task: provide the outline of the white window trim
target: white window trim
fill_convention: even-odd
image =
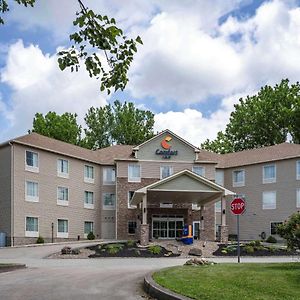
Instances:
[[[299,187],[296,191],[296,208],[300,208],[300,189]]]
[[[95,182],[95,178],[91,178],[90,177],[86,177],[85,174],[85,167],[92,167],[93,169],[93,173],[94,177],[95,177],[95,170],[94,166],[90,165],[86,165],[85,163],[84,168],[84,182],[87,183],[94,184]]]
[[[26,215],[25,218],[25,237],[37,237],[35,238],[39,237],[39,217],[37,216],[30,216]],[[27,231],[26,228],[26,220],[27,216],[29,219],[29,217],[32,218],[37,218],[38,222],[38,231]]]
[[[205,171],[206,171],[204,166],[198,166],[196,165],[192,167],[192,173],[193,171],[196,175],[200,176],[205,177]],[[203,172],[203,174],[201,175],[197,174],[194,170],[194,168],[202,168]]]
[[[58,158],[57,161],[57,176],[59,177],[68,179],[69,177],[70,169],[70,165],[69,160],[62,158]],[[58,162],[59,160],[63,160],[68,162],[68,173],[62,172],[61,173],[59,169],[58,171]]]
[[[84,208],[89,209],[94,209],[95,197],[94,198],[95,194],[93,191],[84,191]],[[93,194],[93,203],[86,203],[86,197],[85,199],[86,192],[94,193]]]
[[[84,238],[86,239],[89,233],[85,233],[85,223],[88,222],[93,224],[92,227],[93,230],[92,231],[94,234],[94,221],[84,221]]]
[[[275,191],[264,191],[262,194],[262,209],[265,210],[273,210],[277,208],[277,192]],[[275,206],[271,208],[268,208],[264,207],[264,200],[263,202],[264,198],[264,193],[275,193]]]
[[[299,170],[300,168],[300,160],[298,160],[297,162],[296,160],[296,179],[299,180],[300,180],[300,173],[297,172],[298,170],[298,164],[299,166]]]
[[[169,165],[161,165],[160,168],[160,179],[165,179],[163,178],[162,177],[162,171],[164,167],[169,167],[171,171],[170,170],[170,175],[164,178],[166,178],[172,176],[174,174],[173,171],[173,166]]]
[[[28,149],[26,149],[25,152],[25,170],[31,172],[35,173],[39,173],[39,153]],[[31,166],[27,165],[27,161],[26,152],[31,152],[37,154],[38,158],[38,165],[37,167],[33,166]]]
[[[218,200],[215,204],[215,213],[221,213],[222,211],[222,202],[221,205],[221,206],[218,207],[217,204],[218,203],[223,201],[221,199],[219,202]]]
[[[130,192],[132,191],[128,191],[127,196],[128,194],[127,203],[128,205],[128,209],[136,209],[137,207],[137,205],[130,205]]]
[[[141,182],[141,180],[142,168],[140,164],[128,164],[128,182]],[[130,166],[139,166],[140,170],[140,177],[138,177],[130,178],[130,171],[129,173]]]
[[[69,219],[63,218],[58,218],[57,221],[57,225],[56,223],[57,227],[57,238],[68,238],[69,234],[69,227],[70,229],[69,224]],[[58,232],[58,220],[66,220],[68,225],[68,232]]]
[[[116,183],[116,168],[114,167],[104,167],[103,170],[103,175],[102,173],[103,177],[103,185],[115,185]],[[115,171],[115,176],[114,181],[105,181],[105,177],[104,173],[107,172],[105,171],[110,169],[114,169]]]
[[[262,174],[263,180],[263,184],[274,183],[276,183],[276,179],[277,175],[276,165],[274,164],[270,164],[268,165],[264,165],[262,168]],[[264,171],[265,167],[272,167],[270,166],[274,166],[275,170],[275,177],[273,178],[265,179],[265,173]]]
[[[105,193],[102,193],[102,204],[103,210],[115,210],[116,208],[116,194],[107,192],[103,192]],[[114,194],[115,196],[115,202],[113,206],[104,205],[104,195],[107,194]]]
[[[232,186],[235,187],[240,187],[245,186],[245,170],[243,169],[240,169],[232,171]],[[235,177],[235,175],[234,177],[235,172],[243,172],[243,181],[237,182],[234,181]]]
[[[38,182],[29,180],[26,180],[25,183],[25,201],[30,202],[39,202],[39,184]],[[27,182],[37,183],[38,187],[37,189],[37,193],[38,195],[36,196],[31,196],[27,195]]]
[[[69,204],[70,193],[70,189],[68,187],[62,186],[57,186],[57,205],[64,206],[68,206]],[[67,188],[68,190],[68,200],[62,200],[58,199],[58,195],[59,193],[58,191],[59,187],[63,188]]]

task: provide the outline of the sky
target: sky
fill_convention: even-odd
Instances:
[[[278,84],[283,78],[287,78],[293,83],[300,80],[300,1],[292,0],[209,0],[84,0],[85,5],[96,12],[116,19],[118,26],[124,30],[126,35],[133,38],[140,34],[144,44],[139,47],[129,72],[129,83],[124,91],[109,95],[99,90],[99,81],[90,78],[83,68],[79,72],[59,71],[56,54],[58,50],[69,47],[69,34],[75,31],[71,24],[79,8],[77,0],[36,0],[35,8],[26,8],[9,0],[11,11],[4,15],[5,25],[0,25],[0,143],[12,138],[26,134],[31,127],[34,115],[38,112],[45,114],[49,111],[54,111],[60,114],[67,112],[77,113],[79,123],[84,126],[84,116],[91,106],[97,107],[112,103],[116,100],[134,102],[137,107],[151,110],[155,115],[155,132],[168,128],[196,146],[208,138],[213,140],[219,130],[224,130],[236,103],[243,97],[257,93],[261,86]]]

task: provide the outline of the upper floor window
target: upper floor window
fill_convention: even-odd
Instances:
[[[25,224],[25,236],[28,237],[37,237],[39,236],[39,232],[38,219],[37,217],[26,217]]]
[[[94,193],[89,191],[85,191],[84,194],[84,208],[86,208],[93,209],[94,207]]]
[[[265,191],[267,192],[263,192],[262,207],[264,209],[276,209],[276,191]]]
[[[160,179],[163,179],[172,175],[173,173],[173,167],[171,166],[161,166],[160,169]]]
[[[26,182],[26,198],[25,196],[26,201],[37,202],[39,201],[39,195],[38,184],[37,182],[27,181]]]
[[[141,169],[140,165],[136,164],[129,164],[128,167],[128,182],[141,182]]]
[[[296,176],[297,180],[300,180],[300,160],[296,162]]]
[[[135,209],[133,208],[137,208],[137,206],[135,205],[131,205],[131,200],[134,194],[134,191],[129,191],[128,194],[128,208]]]
[[[205,168],[201,166],[193,166],[192,171],[198,175],[203,176],[205,176]]]
[[[69,161],[67,160],[62,159],[58,159],[57,162],[57,175],[60,177],[68,178],[69,176]]]
[[[233,187],[237,187],[244,186],[245,184],[245,171],[243,170],[237,170],[233,171]]]
[[[299,208],[300,208],[300,189],[297,189],[296,194],[296,207]]]
[[[215,173],[215,183],[219,185],[224,186],[224,170],[216,170]]]
[[[103,193],[103,209],[110,210],[116,209],[115,208],[115,194],[111,193]]]
[[[90,183],[94,183],[94,168],[93,166],[85,165],[84,168],[84,182]]]
[[[103,169],[103,184],[106,185],[111,185],[115,184],[116,176],[115,168],[113,167],[106,167],[104,168]]]
[[[68,220],[64,219],[58,219],[57,226],[57,237],[64,238],[68,238]]]
[[[58,205],[62,205],[66,206],[68,205],[69,197],[69,189],[65,187],[58,187],[57,190],[57,203]]]
[[[28,171],[35,172],[39,172],[39,166],[38,157],[38,153],[26,150],[25,154],[26,156],[26,160],[25,169]]]
[[[263,166],[263,183],[272,183],[276,182],[276,166],[274,165],[266,165],[268,166]]]

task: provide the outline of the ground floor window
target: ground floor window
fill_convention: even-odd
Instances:
[[[277,226],[283,223],[281,222],[271,222],[271,235],[276,235],[277,233]]]
[[[136,231],[137,225],[136,221],[128,221],[128,234],[135,234]]]
[[[26,229],[25,236],[30,237],[37,237],[39,236],[39,232],[38,219],[37,217],[26,217]]]
[[[58,219],[57,228],[57,237],[66,238],[68,238],[68,220],[64,219]]]
[[[94,231],[94,223],[89,221],[85,221],[84,224],[84,234],[87,236],[89,233]]]
[[[137,208],[137,206],[135,205],[131,205],[131,203],[130,203],[132,198],[134,194],[134,191],[129,191],[128,194],[128,208],[133,209]]]
[[[184,220],[183,216],[167,215],[153,215],[152,220],[152,237],[155,238],[163,238],[167,239],[170,238],[170,239],[182,236],[182,232]]]

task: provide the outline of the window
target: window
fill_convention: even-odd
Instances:
[[[271,222],[271,235],[276,235],[277,233],[277,226],[282,224],[282,222]]]
[[[58,187],[57,190],[57,203],[58,205],[62,205],[66,206],[68,205],[69,197],[69,192],[68,188],[64,187]]]
[[[193,166],[192,171],[198,175],[203,176],[205,176],[205,168],[201,166]]]
[[[131,205],[130,202],[134,194],[134,191],[129,191],[128,194],[128,208],[133,209],[137,208],[137,206],[135,205]]]
[[[300,160],[296,162],[296,176],[297,180],[300,180]]]
[[[84,234],[86,239],[87,235],[91,232],[94,232],[94,223],[89,221],[85,221],[84,224]]]
[[[169,166],[161,166],[160,169],[160,179],[163,179],[172,175],[173,173],[173,167]]]
[[[93,209],[94,209],[94,193],[89,191],[85,191],[84,194],[84,208]]]
[[[128,234],[135,234],[136,231],[137,225],[136,221],[128,221]]]
[[[37,202],[39,201],[38,184],[37,182],[27,181],[26,182],[26,198],[25,196],[26,201]]]
[[[300,189],[297,189],[296,194],[296,207],[299,208],[300,208]]]
[[[60,177],[68,178],[69,176],[69,162],[66,160],[62,159],[58,159],[57,162],[57,175]]]
[[[215,173],[215,183],[221,186],[224,186],[224,171],[222,170],[216,170]]]
[[[215,203],[215,212],[219,212],[217,213],[221,212],[222,206],[222,205],[221,201],[219,201]]]
[[[111,185],[115,184],[115,180],[116,176],[115,168],[103,168],[103,184],[107,185]]]
[[[25,165],[25,169],[28,171],[35,172],[39,172],[38,157],[38,153],[30,151],[25,151],[26,159]]]
[[[103,193],[103,209],[110,210],[116,209],[115,208],[115,194],[111,193]]]
[[[84,182],[89,183],[94,183],[94,168],[93,166],[85,165],[84,168]]]
[[[272,183],[276,182],[276,169],[275,165],[268,165],[263,167],[263,183]]]
[[[245,185],[245,171],[243,170],[236,170],[234,171],[233,172],[233,187],[240,187]]]
[[[276,209],[276,191],[266,191],[268,192],[263,192],[263,209]]]
[[[25,232],[25,236],[28,237],[37,237],[39,236],[39,232],[38,219],[37,217],[26,217]]]
[[[129,164],[128,167],[128,182],[141,182],[141,170],[140,165],[136,164]]]
[[[64,219],[58,219],[57,228],[57,237],[62,238],[68,238],[68,220]]]

